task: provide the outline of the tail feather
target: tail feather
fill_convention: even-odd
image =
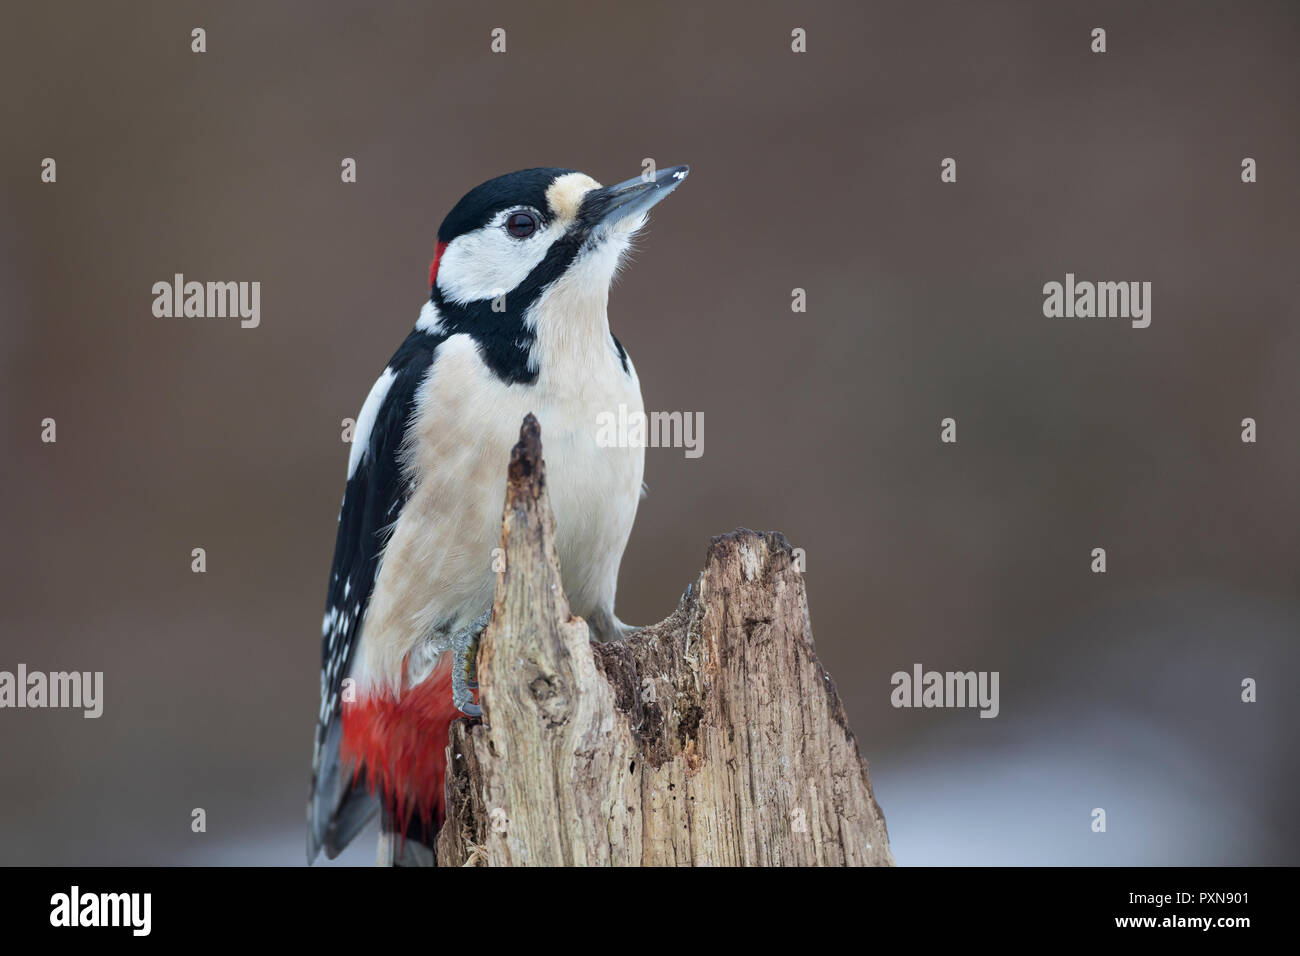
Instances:
[[[318,760],[307,810],[308,822],[307,860],[309,865],[315,861],[323,848],[328,859],[334,859],[369,822],[379,810],[379,804],[365,778],[364,771],[357,775],[342,764],[340,755],[341,723],[336,714],[329,727]]]
[[[407,820],[404,825],[392,812],[385,809],[378,849],[377,866],[409,867],[436,867],[436,855],[435,846],[437,827],[430,829],[418,818]]]

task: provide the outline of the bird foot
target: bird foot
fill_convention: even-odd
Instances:
[[[485,612],[452,637],[453,658],[452,679],[453,705],[462,713],[471,717],[478,717],[482,715],[481,707],[473,701],[473,692],[478,686],[476,678],[476,661],[479,642],[490,616],[490,612]]]

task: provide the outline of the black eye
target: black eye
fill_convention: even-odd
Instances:
[[[534,233],[537,227],[537,221],[534,215],[528,212],[521,211],[510,214],[506,221],[506,230],[512,237],[520,239],[526,238]]]

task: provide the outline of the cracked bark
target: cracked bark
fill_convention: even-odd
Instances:
[[[783,535],[740,530],[712,539],[704,569],[669,617],[618,642],[592,644],[585,621],[570,614],[562,585],[537,422],[527,417],[509,466],[502,534],[507,569],[498,575],[492,619],[481,641],[478,664],[482,720],[458,720],[451,726],[446,783],[447,818],[436,843],[439,865],[893,865],[884,821],[872,792],[869,776],[833,682],[814,654],[804,582]]]

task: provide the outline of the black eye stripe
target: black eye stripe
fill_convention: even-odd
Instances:
[[[508,234],[514,238],[521,239],[531,236],[536,230],[538,225],[536,216],[532,212],[525,210],[518,210],[508,215],[505,222],[505,227]]]

